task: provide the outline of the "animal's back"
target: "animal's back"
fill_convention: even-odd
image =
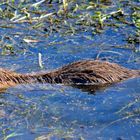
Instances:
[[[99,85],[110,84],[115,83],[126,79],[136,77],[140,75],[140,71],[134,70],[130,70],[115,63],[105,62],[106,61],[90,60],[86,60],[82,61],[78,61],[58,69],[51,73],[49,74],[53,74],[54,80],[53,78],[54,83],[58,83],[75,84]]]
[[[71,85],[89,85],[102,86],[114,83],[116,83],[120,81],[125,80],[129,78],[132,78],[140,76],[140,71],[138,70],[131,70],[123,67],[117,64],[108,62],[100,61],[88,60],[84,60],[82,61],[78,61],[67,65],[53,71],[49,72],[42,73],[28,74],[20,74],[10,71],[2,69],[0,69],[0,89],[2,88],[6,88],[10,86],[13,86],[18,84],[27,83],[53,83],[53,84],[57,83]]]

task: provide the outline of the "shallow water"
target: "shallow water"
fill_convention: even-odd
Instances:
[[[103,90],[97,91],[94,93],[86,92],[73,87],[61,85],[54,85],[46,84],[42,85],[38,84],[32,85],[21,85],[7,89],[4,93],[0,94],[0,139],[20,140],[41,140],[45,139],[58,140],[90,140],[95,139],[100,140],[117,139],[121,140],[134,139],[139,139],[140,135],[140,85],[140,78],[134,78],[111,86]],[[121,26],[117,29],[113,27],[106,27],[102,33],[94,35],[90,29],[86,31],[79,31],[75,34],[62,35],[58,33],[54,33],[47,37],[45,36],[46,32],[42,30],[37,30],[26,28],[28,24],[17,24],[16,28],[6,29],[0,28],[1,40],[3,36],[7,36],[12,37],[13,41],[5,39],[2,41],[14,43],[15,51],[15,55],[0,55],[0,67],[1,67],[17,71],[23,73],[41,71],[48,71],[78,60],[87,59],[97,59],[106,60],[117,63],[129,68],[140,69],[140,52],[134,52],[132,48],[123,47],[129,43],[125,40],[128,34],[133,34],[136,29],[134,26]],[[26,43],[22,40],[27,36],[33,37],[41,41],[35,43]],[[38,64],[38,53],[42,53],[42,59],[44,68],[42,70]],[[116,9],[120,6],[119,3],[113,1],[114,7],[106,12]],[[129,7],[125,9],[129,14]],[[136,44],[136,48],[138,49],[140,45]],[[3,50],[0,47],[0,52]],[[123,46],[121,48],[116,46]],[[47,23],[44,24],[48,27]]]
[[[1,110],[3,111],[3,115],[1,118],[1,129],[6,129],[7,133],[15,132],[19,136],[12,138],[15,139],[33,139],[43,135],[49,136],[53,139],[58,139],[64,137],[71,137],[77,139],[83,138],[86,139],[117,139],[122,138],[127,139],[132,138],[139,139],[139,112],[140,98],[139,93],[140,89],[139,87],[140,79],[133,79],[125,82],[114,85],[110,87],[103,91],[97,91],[95,95],[93,94],[89,94],[86,92],[82,92],[78,89],[61,85],[31,85],[29,86],[25,85],[21,85],[11,89],[7,90],[6,94],[2,94],[0,99],[1,105]]]

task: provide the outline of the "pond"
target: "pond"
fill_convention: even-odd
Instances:
[[[69,2],[69,10],[71,10],[74,6],[79,5],[79,10],[73,12],[73,14],[66,17],[63,14],[58,17],[54,14],[52,18],[42,19],[38,21],[31,21],[34,17],[38,17],[40,13],[34,13],[36,9],[32,6],[35,2],[37,5],[39,1],[26,1],[22,3],[22,7],[18,1],[12,5],[12,9],[7,4],[1,3],[1,10],[6,11],[11,10],[14,14],[15,10],[20,16],[24,17],[24,14],[28,12],[31,16],[30,23],[28,18],[23,20],[19,19],[22,17],[8,17],[1,14],[0,39],[0,67],[12,70],[21,73],[25,73],[43,71],[49,71],[78,60],[93,59],[107,60],[108,61],[117,63],[128,68],[136,69],[140,69],[139,34],[139,29],[136,24],[126,24],[126,22],[132,22],[132,14],[137,11],[136,7],[139,8],[139,1],[118,1],[118,2],[111,0],[106,3],[102,1],[90,1],[82,0],[82,4],[77,0],[75,4],[75,1]],[[140,78],[136,78],[134,79],[130,79],[101,90],[94,92],[85,91],[80,89],[63,85],[39,84],[17,85],[19,86],[9,88],[0,94],[0,139],[5,140],[70,140],[90,140],[94,139],[105,140],[111,139],[116,140],[139,139],[140,135]],[[43,1],[38,5],[37,10],[42,13],[46,13],[59,12],[63,4],[54,0],[51,5],[47,2]],[[92,14],[94,15],[96,10],[101,12],[105,15],[109,15],[105,21],[103,27],[98,27],[90,18]],[[117,20],[112,17],[112,12],[118,13],[118,7],[124,12],[122,20]],[[41,54],[42,63],[43,67],[39,67],[39,54]],[[94,5],[96,5],[95,9],[92,9]],[[26,6],[26,11],[22,8]],[[57,21],[52,21],[55,17]],[[87,19],[88,23],[84,23]],[[81,9],[85,7],[87,9]]]

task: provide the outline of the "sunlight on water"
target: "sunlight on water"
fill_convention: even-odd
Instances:
[[[40,84],[26,85],[20,85],[8,89],[1,94],[0,95],[0,140],[95,140],[119,140],[140,139],[140,79],[136,78],[125,81],[95,92],[91,92],[73,87],[61,85]],[[3,54],[3,47],[7,44],[12,44],[15,52],[14,54],[8,56],[9,50],[7,51],[6,55],[0,55],[0,67],[9,69],[18,72],[23,73],[43,71],[50,71],[54,69],[78,60],[89,59],[96,59],[105,60],[118,63],[128,68],[140,69],[140,54],[137,50],[138,42],[135,47],[132,40],[133,43],[128,43],[128,35],[133,35],[136,30],[134,25],[125,24],[116,18],[115,22],[117,26],[115,26],[112,16],[110,19],[113,25],[107,25],[97,33],[93,32],[95,27],[83,25],[85,26],[83,28],[75,22],[76,18],[73,18],[71,26],[76,26],[76,32],[71,34],[65,34],[58,22],[53,28],[59,29],[59,32],[55,31],[50,35],[46,30],[50,25],[47,21],[43,22],[42,27],[35,29],[32,23],[15,24],[14,28],[0,28],[0,54]],[[127,5],[127,1],[116,1],[112,0],[112,5],[102,12],[106,14],[122,8],[126,16],[132,12],[130,9],[130,3],[134,7],[139,3],[135,1],[133,2],[129,1]],[[28,43],[23,41],[26,37],[39,40],[37,43]],[[40,68],[38,62],[38,54],[41,53],[43,69]],[[48,8],[48,12],[52,11],[48,5],[43,3],[43,11]],[[83,15],[87,14],[92,15],[94,11],[89,12],[88,8],[87,11],[82,10]],[[54,1],[55,6],[58,8],[56,1]],[[67,31],[67,27],[63,26],[63,28]],[[83,17],[82,22],[85,20]],[[128,23],[130,20],[128,17]]]

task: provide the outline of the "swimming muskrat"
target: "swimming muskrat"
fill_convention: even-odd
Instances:
[[[89,85],[94,87],[95,86],[104,86],[119,82],[125,80],[129,78],[133,78],[138,77],[140,76],[140,70],[131,70],[121,66],[117,64],[104,61],[94,60],[81,60],[83,61],[78,61],[67,65],[53,71],[49,72],[42,73],[24,74],[19,74],[15,72],[3,69],[0,69],[0,89],[2,89],[17,85],[17,84],[36,83],[49,83],[56,84],[75,85]]]

